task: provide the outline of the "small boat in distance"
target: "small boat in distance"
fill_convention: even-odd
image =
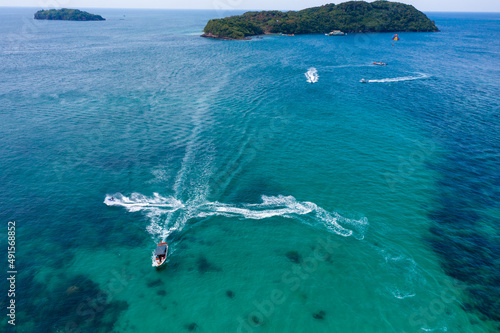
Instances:
[[[155,256],[153,264],[153,266],[158,267],[159,267],[165,263],[168,251],[168,245],[165,241],[164,243],[158,243],[155,252]]]
[[[342,36],[346,35],[345,33],[339,30],[334,30],[330,32],[324,35],[328,36]]]
[[[365,79],[361,79],[360,82],[363,83],[368,83],[369,81]]]
[[[374,65],[384,65],[382,66],[387,65],[387,63],[379,62],[373,62]]]

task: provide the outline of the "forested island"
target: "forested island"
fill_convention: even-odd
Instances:
[[[34,19],[45,20],[60,20],[83,21],[101,21],[106,20],[102,16],[98,15],[91,14],[87,12],[76,9],[70,9],[64,8],[58,10],[54,9],[48,10],[40,10],[34,14]]]
[[[226,39],[243,39],[249,36],[272,33],[295,34],[306,34],[325,33],[335,30],[346,32],[432,32],[439,31],[435,24],[424,14],[411,5],[380,0],[370,3],[359,1],[351,1],[339,4],[328,4],[297,11],[250,11],[241,15],[209,20],[204,29],[203,37]]]

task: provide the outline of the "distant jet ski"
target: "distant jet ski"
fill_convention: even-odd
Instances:
[[[168,245],[165,241],[164,243],[158,243],[155,252],[154,266],[159,267],[165,263],[168,251]]]
[[[111,197],[107,200],[111,201],[115,201],[114,197]]]
[[[388,64],[387,63],[379,62],[373,62],[374,65],[380,65],[384,66]]]
[[[360,82],[363,83],[368,83],[369,81],[365,79],[361,79]]]

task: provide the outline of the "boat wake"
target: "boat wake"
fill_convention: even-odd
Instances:
[[[158,193],[154,193],[153,197],[148,197],[138,193],[134,193],[129,197],[124,196],[119,193],[112,196],[106,196],[105,203],[109,206],[121,206],[126,208],[130,212],[134,212],[146,210],[161,210],[164,212],[172,212],[178,209],[183,207],[181,202],[171,197],[161,197]]]
[[[150,197],[137,193],[133,193],[128,197],[118,193],[111,196],[106,196],[104,203],[109,206],[121,206],[131,212],[136,212],[140,211],[150,218],[151,224],[146,228],[155,239],[160,236],[164,239],[172,232],[185,224],[187,220],[194,218],[204,218],[212,216],[222,216],[243,219],[259,220],[274,217],[281,217],[295,219],[314,227],[322,227],[331,232],[344,237],[352,236],[359,240],[363,238],[369,223],[365,217],[358,220],[346,218],[335,212],[330,212],[311,202],[298,202],[293,196],[262,196],[262,202],[255,204],[246,204],[234,205],[216,202],[193,202],[183,203],[172,197],[163,197],[156,193]],[[184,222],[170,227],[169,217],[176,212],[176,218]],[[162,231],[169,230],[167,234]]]
[[[366,80],[366,82],[371,83],[382,83],[395,82],[408,81],[422,79],[428,78],[429,76],[425,74],[420,74],[417,76],[409,76],[392,78],[388,78],[372,80]]]
[[[319,76],[317,72],[316,68],[312,67],[313,68],[309,68],[307,72],[305,74],[306,78],[308,83],[314,83],[318,82],[319,78]]]
[[[208,201],[209,195],[222,190],[239,171],[245,162],[244,156],[250,156],[243,151],[250,145],[251,140],[243,140],[241,153],[233,159],[229,160],[225,169],[217,173],[221,175],[223,180],[216,182],[217,187],[210,184],[216,173],[214,165],[215,151],[212,141],[205,139],[204,133],[211,130],[207,127],[207,120],[212,102],[207,100],[223,91],[224,86],[230,82],[230,71],[221,74],[218,84],[214,85],[210,91],[196,100],[191,115],[191,121],[193,128],[190,134],[186,136],[186,144],[185,153],[178,171],[173,180],[172,195],[166,197],[156,193],[150,196],[137,193],[133,193],[127,196],[120,193],[106,195],[104,203],[109,206],[119,206],[130,212],[139,212],[147,216],[149,223],[146,229],[156,243],[167,240],[172,233],[182,231],[190,221],[206,219],[212,216],[222,216],[244,220],[260,220],[275,217],[289,218],[346,237],[351,236],[362,240],[366,231],[368,224],[366,217],[356,220],[346,218],[335,212],[330,212],[311,202],[301,202],[290,196],[262,196],[260,203],[246,204],[230,204]],[[306,74],[308,82],[313,83],[317,82],[319,77],[315,68],[310,68]],[[166,177],[159,170],[155,170],[155,179]]]

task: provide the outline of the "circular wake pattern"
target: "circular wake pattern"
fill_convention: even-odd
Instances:
[[[316,68],[312,67],[313,68],[309,68],[307,72],[305,74],[306,78],[308,83],[314,83],[318,82],[319,78],[319,76]]]

